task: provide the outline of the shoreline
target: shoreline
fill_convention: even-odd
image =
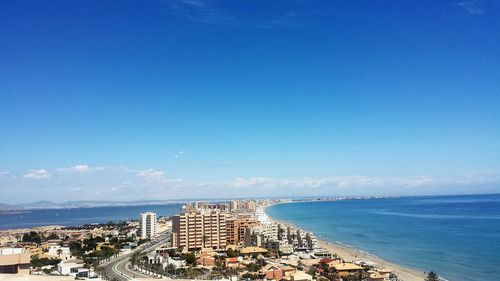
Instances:
[[[336,241],[331,242],[317,236],[315,236],[320,247],[334,254],[336,254],[341,258],[347,261],[361,261],[371,263],[373,263],[376,267],[391,270],[403,281],[421,281],[425,280],[426,274],[425,272],[405,266],[399,265],[372,254],[361,249],[354,248]],[[276,203],[266,206],[263,211],[265,215],[268,217],[269,221],[297,228],[303,229],[303,228],[291,223],[273,218],[266,212],[267,208],[277,204],[289,204],[287,203]]]

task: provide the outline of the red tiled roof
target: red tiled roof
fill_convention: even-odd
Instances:
[[[320,261],[320,263],[328,264],[329,263],[335,260],[332,259],[327,257],[326,258],[322,258]]]

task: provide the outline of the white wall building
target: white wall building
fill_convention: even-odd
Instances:
[[[72,260],[70,261],[66,261],[60,262],[57,266],[57,271],[62,275],[71,275],[75,276],[76,273],[78,273],[79,268],[83,268],[83,263],[79,261]]]
[[[70,259],[71,256],[69,247],[62,247],[59,245],[53,245],[48,248],[47,256],[48,255],[49,255],[57,257],[63,260],[67,260]]]
[[[140,237],[143,239],[154,237],[156,235],[157,227],[157,220],[156,213],[150,212],[140,213]]]

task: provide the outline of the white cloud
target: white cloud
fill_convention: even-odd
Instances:
[[[174,14],[196,22],[219,25],[238,26],[246,26],[263,29],[276,28],[290,28],[299,27],[304,25],[304,18],[306,14],[303,13],[299,3],[295,8],[295,12],[288,9],[280,11],[273,15],[269,15],[265,17],[248,18],[242,17],[230,9],[230,7],[219,1],[207,0],[171,0],[166,2],[170,9]],[[253,5],[250,0],[248,5]]]
[[[147,170],[143,170],[138,173],[137,176],[142,178],[150,182],[160,182],[166,179],[165,174],[163,171],[153,169],[149,169]]]
[[[180,151],[176,153],[174,157],[177,159],[178,158],[182,157],[184,155],[184,151]]]
[[[91,167],[85,164],[81,164],[79,165],[68,167],[63,167],[56,169],[56,173],[61,174],[79,174],[86,173],[92,171],[100,171],[104,169],[104,167]]]
[[[167,178],[164,171],[153,169],[146,169],[148,170],[143,170],[138,173],[137,176],[138,177],[142,178],[148,182],[153,183],[167,183],[182,182],[182,180],[180,179],[171,179]]]
[[[0,171],[0,178],[6,176],[10,174],[10,172],[8,171]]]
[[[461,0],[456,3],[457,6],[460,7],[469,13],[469,14],[476,15],[484,14],[485,13],[483,9],[479,6],[478,0]]]
[[[235,179],[232,183],[232,187],[255,187],[259,186],[272,188],[273,187],[292,187],[296,188],[319,187],[324,187],[328,186],[333,187],[367,187],[371,186],[376,187],[389,186],[394,186],[415,187],[430,184],[433,180],[428,177],[416,177],[408,178],[386,177],[349,176],[339,176],[337,177],[307,178],[267,178],[263,177],[241,178]]]
[[[52,175],[50,172],[44,169],[40,169],[36,170],[36,169],[34,170],[30,170],[23,175],[24,178],[33,179],[50,179]]]
[[[148,169],[138,169],[125,166],[112,166],[94,167],[82,164],[74,166],[51,170],[41,169],[30,170],[20,174],[12,173],[1,178],[0,186],[7,181],[17,189],[5,190],[6,194],[14,198],[25,195],[28,201],[51,199],[58,200],[72,200],[75,192],[79,192],[81,200],[107,200],[111,194],[118,200],[157,199],[254,197],[259,196],[279,197],[286,196],[362,195],[408,195],[470,193],[481,190],[485,192],[497,192],[500,181],[500,171],[474,171],[469,174],[462,171],[460,175],[434,176],[406,176],[392,177],[357,175],[313,177],[265,177],[259,176],[209,180],[184,180],[171,177],[164,170],[152,168]],[[31,191],[44,189],[42,195]],[[103,171],[97,172],[90,172],[99,169]]]

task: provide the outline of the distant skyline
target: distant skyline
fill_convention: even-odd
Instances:
[[[0,4],[0,203],[19,203],[35,201],[100,200],[112,201],[279,196],[411,195],[500,193],[500,2],[491,0],[311,1],[307,0],[273,1],[164,0],[142,1],[8,1]]]

